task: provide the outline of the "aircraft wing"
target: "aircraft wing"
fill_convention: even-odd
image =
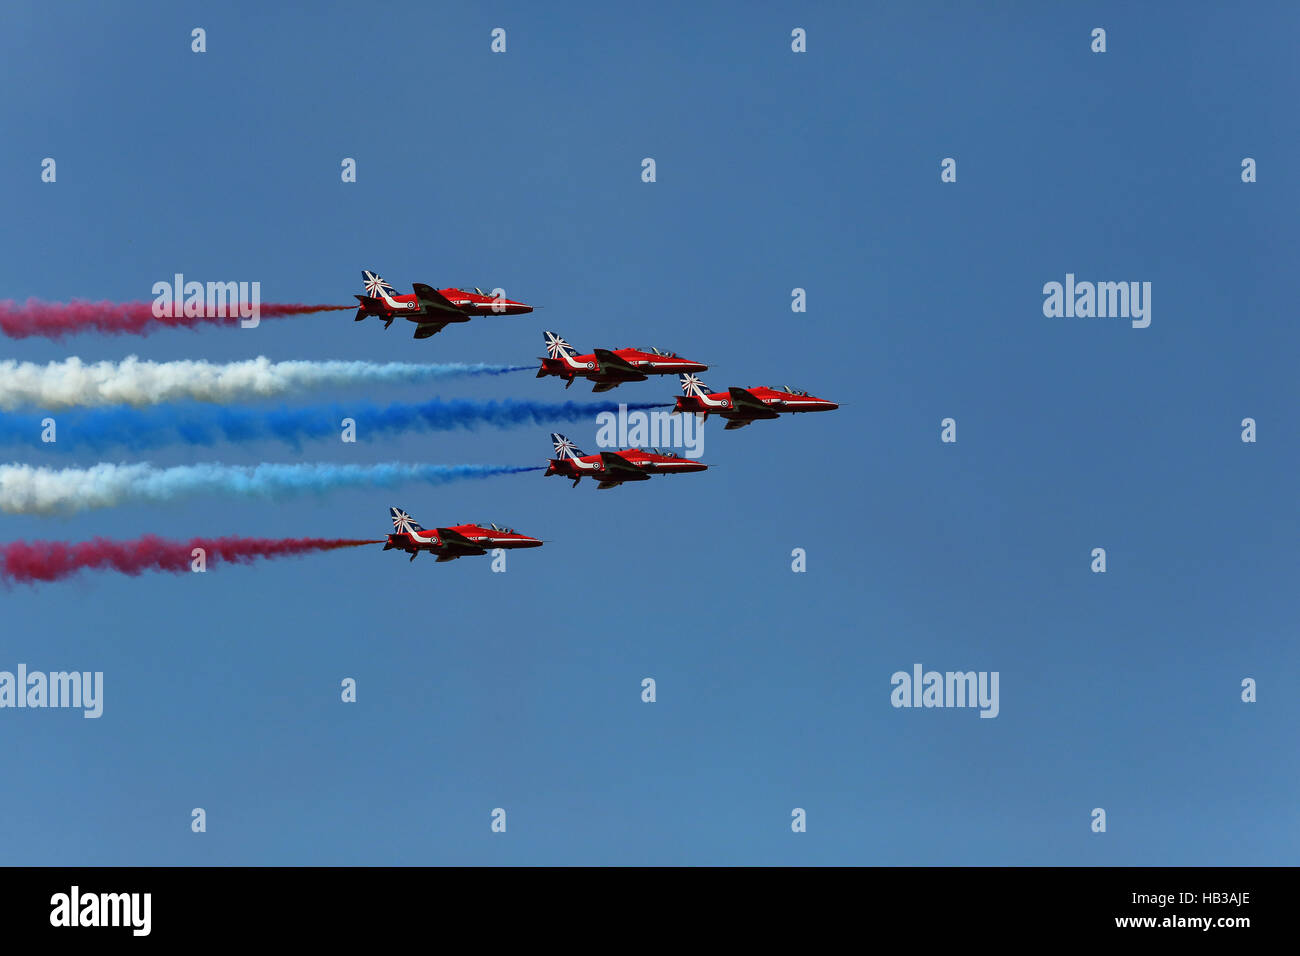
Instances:
[[[449,528],[438,528],[437,532],[442,542],[442,551],[447,554],[456,556],[467,555],[479,555],[486,554],[486,550],[477,543]]]
[[[747,418],[778,418],[779,414],[771,409],[749,391],[741,388],[731,387],[729,391],[734,411],[743,412]]]
[[[435,313],[452,313],[456,315],[465,315],[464,310],[455,305],[430,286],[422,283],[413,283],[413,290],[424,311]]]
[[[599,349],[594,349],[593,353],[599,364],[601,373],[617,375],[625,380],[634,381],[642,381],[648,377],[635,367],[609,350]]]
[[[418,324],[413,337],[416,339],[422,339],[430,337],[445,328],[447,322],[434,321],[436,322],[422,322]]]
[[[640,467],[628,461],[623,457],[612,452],[600,452],[603,470],[609,475],[620,481],[625,480],[638,480],[648,478],[648,473]]]

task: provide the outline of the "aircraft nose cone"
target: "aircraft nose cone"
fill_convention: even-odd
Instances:
[[[526,538],[521,541],[521,547],[535,547],[542,546],[544,542],[540,539]]]

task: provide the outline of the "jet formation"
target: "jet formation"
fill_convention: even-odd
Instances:
[[[726,420],[725,431],[743,428],[757,421],[779,419],[782,415],[836,410],[839,404],[790,386],[733,387],[715,393],[696,376],[710,367],[671,351],[650,347],[596,348],[582,355],[555,331],[545,331],[545,356],[539,358],[538,378],[559,377],[567,390],[578,378],[591,383],[597,394],[656,375],[677,375],[683,395],[676,398],[671,414],[695,414],[702,422],[713,414]],[[356,296],[359,306],[354,319],[380,318],[387,329],[398,316],[416,324],[414,338],[428,338],[452,323],[466,323],[479,316],[527,314],[535,307],[478,289],[436,288],[420,283],[412,283],[413,294],[400,294],[376,273],[367,270],[362,272],[366,294]],[[576,489],[584,477],[592,479],[600,490],[661,476],[706,471],[709,465],[657,449],[627,448],[587,455],[563,434],[551,433],[555,457],[548,459],[544,475],[568,478]],[[390,507],[394,531],[388,535],[383,550],[401,550],[413,560],[425,550],[443,562],[496,550],[539,547],[544,542],[497,525],[464,524],[425,529],[406,512]]]

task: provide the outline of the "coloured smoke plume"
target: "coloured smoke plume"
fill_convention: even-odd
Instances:
[[[75,406],[87,407],[113,405],[143,406],[179,400],[190,400],[221,404],[256,398],[280,396],[316,388],[373,384],[420,384],[456,377],[495,376],[536,367],[480,363],[380,363],[361,361],[272,361],[266,357],[222,363],[203,360],[149,361],[132,356],[120,362],[85,363],[76,357],[44,364],[12,360],[0,361],[0,409],[8,410],[29,405],[49,412]]]
[[[195,548],[203,549],[205,563],[210,566],[222,562],[247,564],[255,560],[298,555],[383,543],[379,540],[309,538],[267,539],[235,537],[197,538],[184,542],[149,535],[126,541],[98,538],[84,542],[34,541],[0,545],[0,580],[8,583],[62,580],[84,570],[110,570],[134,576],[150,571],[181,573],[191,571]]]
[[[364,402],[268,409],[224,406],[155,406],[145,409],[112,407],[60,414],[57,423],[59,440],[42,446],[44,450],[73,452],[125,447],[140,451],[174,443],[204,446],[221,441],[279,440],[296,446],[304,440],[337,439],[341,420],[354,419],[359,434],[371,437],[408,431],[474,430],[482,426],[505,428],[591,420],[602,414],[672,407],[663,403],[551,402],[509,399],[489,400],[436,398],[424,402],[381,405]],[[42,427],[40,413],[28,416],[0,415],[0,446],[26,445],[38,441]]]
[[[11,301],[0,301],[0,332],[11,338],[38,336],[57,339],[69,334],[92,331],[113,334],[146,334],[157,329],[191,327],[208,324],[238,325],[238,315],[215,316],[155,315],[153,302],[126,303],[75,301],[64,303],[51,303],[30,299],[21,305]],[[259,303],[258,310],[260,319],[351,309],[354,305],[321,305],[290,303]]]
[[[211,463],[160,468],[145,463],[125,464],[101,463],[88,468],[55,469],[19,464],[0,465],[0,512],[27,514],[57,514],[136,503],[162,503],[202,494],[270,498],[361,487],[392,487],[406,483],[444,484],[457,481],[544,470],[543,466],[453,465],[389,463],[361,465],[318,463],[264,463],[254,466],[236,466]]]

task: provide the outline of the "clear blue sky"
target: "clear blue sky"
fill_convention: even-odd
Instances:
[[[104,670],[106,713],[0,711],[0,862],[15,864],[1294,864],[1297,860],[1297,354],[1296,6],[1094,4],[683,4],[301,5],[150,3],[91,11],[81,4],[11,3],[1,35],[1,298],[140,300],[176,271],[199,280],[261,280],[264,300],[349,302],[366,267],[396,284],[500,286],[543,312],[477,321],[424,342],[334,313],[196,332],[0,343],[10,359],[275,358],[531,362],[551,328],[582,349],[653,343],[708,361],[711,387],[787,381],[844,404],[840,411],[705,435],[710,472],[600,492],[531,474],[433,488],[414,486],[265,503],[210,498],[52,519],[3,516],[3,540],[205,534],[381,536],[394,503],[427,525],[494,519],[548,540],[494,575],[485,559],[437,565],[367,549],[184,576],[89,577],[4,592],[0,668]],[[147,460],[544,463],[551,448],[545,427],[287,447],[269,443],[161,449]],[[914,665],[1000,672],[1001,715],[892,709],[890,675]],[[1153,324],[1043,317],[1042,285],[1065,276],[1153,283]],[[552,398],[585,394],[527,374],[440,386],[431,394]],[[95,456],[4,448],[3,460],[89,465]],[[626,401],[673,396],[669,379],[620,388]],[[353,397],[387,402],[431,393],[396,387]],[[591,450],[596,424],[560,429]],[[1088,572],[1092,548],[1108,549],[1108,573]],[[940,444],[940,419],[958,420],[958,443]],[[342,678],[358,680],[358,704],[339,702]],[[942,158],[957,158],[958,183],[940,184]],[[1108,833],[1090,833],[1091,808],[1108,810]],[[1242,678],[1258,680],[1259,703],[1239,701]],[[508,833],[489,832],[492,808],[508,810]],[[207,809],[208,833],[190,833],[192,807]],[[791,28],[808,30],[808,53],[790,52]],[[340,183],[342,158],[358,160],[358,183]],[[808,810],[808,833],[790,833],[792,808]],[[1239,181],[1244,156],[1258,160],[1259,182]],[[43,157],[57,159],[57,184],[39,182]],[[194,26],[207,29],[207,54],[189,52]],[[808,313],[790,311],[792,288],[808,289]],[[1095,26],[1108,30],[1108,53],[1089,52]],[[488,52],[496,26],[507,29],[508,53]],[[1259,442],[1239,441],[1245,416],[1258,420]],[[658,183],[640,182],[645,156],[657,160]],[[808,572],[791,573],[793,548],[807,549]],[[658,702],[640,702],[645,676],[658,681]]]

